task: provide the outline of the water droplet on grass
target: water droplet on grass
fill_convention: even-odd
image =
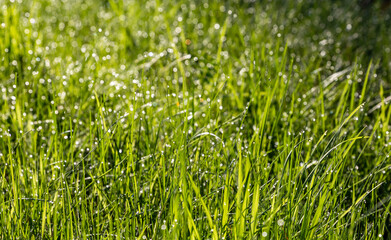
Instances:
[[[284,224],[284,220],[283,219],[279,219],[277,222],[277,223],[281,228]]]

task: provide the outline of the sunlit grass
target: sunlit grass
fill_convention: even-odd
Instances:
[[[390,10],[381,10],[381,2],[374,2],[370,9],[363,9],[354,1],[306,1],[146,1],[0,0],[0,186],[0,239],[386,239],[390,238],[390,151],[391,39]]]

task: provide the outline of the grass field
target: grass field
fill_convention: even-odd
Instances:
[[[391,135],[390,131],[391,103],[391,11],[378,1],[364,8],[355,1],[288,1],[212,0],[206,1],[120,0],[0,0],[0,239],[326,239],[391,239],[390,207],[391,203]]]

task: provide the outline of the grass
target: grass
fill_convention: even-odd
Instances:
[[[391,174],[390,149],[391,42],[390,9],[381,9],[381,2],[376,2],[368,9],[362,9],[355,1],[217,1],[60,0],[2,0],[0,4],[0,187],[0,239],[390,239]]]

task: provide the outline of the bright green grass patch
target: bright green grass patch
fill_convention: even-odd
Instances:
[[[391,42],[390,10],[380,10],[381,2],[374,2],[370,9],[362,9],[356,1],[305,1],[150,1],[2,0],[0,4],[0,185],[0,238],[5,239],[367,239],[390,238],[390,160]]]

